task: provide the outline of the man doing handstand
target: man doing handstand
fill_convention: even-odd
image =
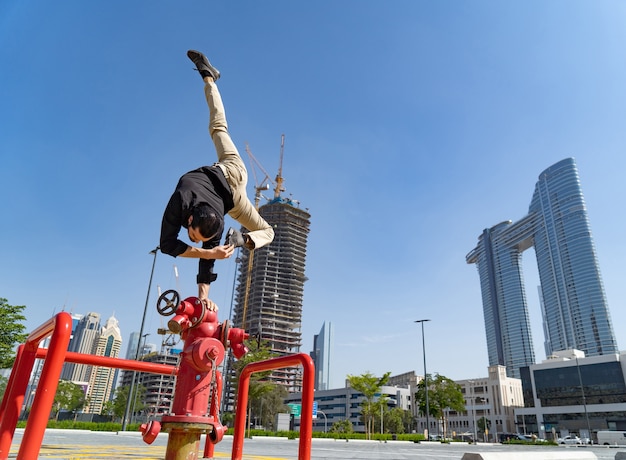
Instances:
[[[209,110],[209,132],[215,146],[218,162],[210,166],[204,166],[182,175],[168,203],[163,216],[160,240],[161,252],[176,257],[199,258],[199,268],[197,278],[199,297],[202,301],[208,300],[209,285],[218,277],[213,271],[215,260],[229,258],[237,247],[245,247],[250,250],[270,244],[274,237],[274,230],[259,214],[248,198],[246,192],[247,170],[228,132],[224,107],[216,83],[220,76],[219,72],[201,52],[190,50],[187,55],[195,65],[205,84],[204,91]],[[226,213],[250,232],[242,234],[231,228],[228,232],[224,246],[220,245]],[[202,242],[201,248],[189,245],[178,238],[181,227],[186,228],[190,240],[195,243]],[[208,302],[210,309],[215,304]]]

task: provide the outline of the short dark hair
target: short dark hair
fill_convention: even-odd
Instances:
[[[210,238],[217,234],[221,236],[224,226],[224,218],[214,210],[207,204],[201,204],[193,207],[192,214],[193,218],[190,226],[200,232],[203,237]]]

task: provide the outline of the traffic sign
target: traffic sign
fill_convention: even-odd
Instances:
[[[288,405],[290,408],[292,416],[293,415],[296,417],[300,417],[301,413],[301,404],[289,403]]]

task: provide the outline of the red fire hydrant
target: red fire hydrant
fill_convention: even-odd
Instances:
[[[168,322],[168,328],[175,333],[179,333],[184,342],[175,388],[171,413],[141,426],[144,442],[151,444],[161,430],[170,433],[164,460],[197,460],[201,435],[205,432],[213,445],[222,440],[227,428],[219,421],[219,410],[222,385],[221,373],[217,369],[224,359],[226,347],[230,346],[235,357],[240,359],[248,350],[243,342],[249,336],[244,330],[230,327],[228,321],[220,324],[217,318],[217,312],[208,307],[196,297],[190,297],[179,303],[179,297],[177,291],[169,290],[161,295],[157,304],[157,310],[164,316],[176,315]],[[212,449],[208,458],[212,457]]]

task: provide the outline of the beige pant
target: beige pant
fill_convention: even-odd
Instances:
[[[226,117],[224,108],[219,90],[214,82],[205,83],[205,94],[210,113],[209,122],[209,132],[214,143],[218,159],[217,165],[221,168],[232,191],[234,206],[228,214],[249,231],[248,235],[254,243],[254,247],[258,248],[271,243],[274,237],[273,229],[260,215],[248,198],[246,188],[248,177],[246,168],[228,132]]]

